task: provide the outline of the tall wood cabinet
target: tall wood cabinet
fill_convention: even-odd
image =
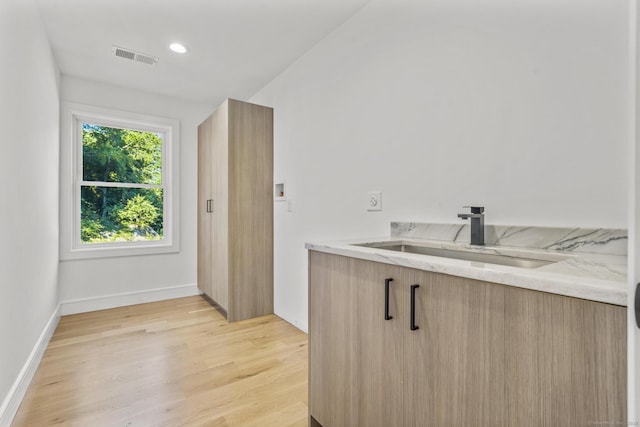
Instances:
[[[314,427],[367,426],[373,427],[414,426],[499,426],[530,427],[581,426],[598,423],[624,423],[626,419],[626,311],[623,307],[346,257],[311,251],[309,259],[309,368],[310,372],[309,395],[310,425]]]
[[[225,311],[230,322],[273,313],[273,109],[232,99],[228,99],[198,127],[198,288]]]

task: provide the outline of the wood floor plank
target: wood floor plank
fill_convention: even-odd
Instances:
[[[210,304],[200,297],[189,297],[172,300],[62,317],[12,425],[16,427],[57,425],[66,426],[307,426],[308,336],[274,315],[270,315],[229,324]]]

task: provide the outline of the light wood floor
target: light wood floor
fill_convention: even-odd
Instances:
[[[308,344],[307,335],[275,316],[271,315],[230,324],[200,296],[185,298],[62,317],[12,426],[156,426],[307,426],[307,364]]]

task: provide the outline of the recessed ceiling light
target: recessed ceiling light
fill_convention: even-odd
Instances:
[[[187,47],[182,44],[178,43],[174,43],[170,44],[169,48],[174,52],[182,54],[187,53],[188,51]]]

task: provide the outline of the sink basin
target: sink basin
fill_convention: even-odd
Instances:
[[[432,247],[400,242],[377,242],[371,243],[356,244],[356,246],[368,247],[393,251],[457,259],[483,263],[495,264],[523,268],[537,268],[557,262],[566,259],[566,256],[549,254],[545,255],[545,259],[514,255],[496,254],[466,250],[449,249]]]

